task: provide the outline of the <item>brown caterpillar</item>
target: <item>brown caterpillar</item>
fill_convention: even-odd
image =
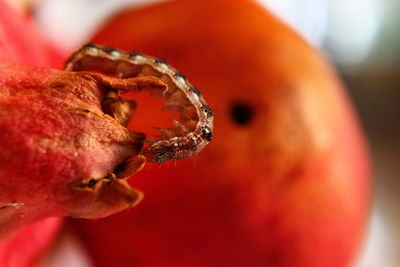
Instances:
[[[122,79],[135,77],[152,76],[157,78],[164,82],[167,86],[166,92],[152,92],[153,95],[159,95],[167,100],[162,110],[179,112],[182,122],[182,124],[174,120],[175,127],[166,129],[158,129],[161,133],[161,137],[155,139],[149,140],[149,146],[143,149],[143,153],[149,161],[158,163],[190,157],[194,156],[206,146],[212,140],[213,122],[213,114],[212,110],[206,103],[197,89],[189,83],[183,75],[162,60],[135,52],[123,52],[107,46],[99,46],[92,44],[87,44],[71,55],[67,61],[65,67],[65,71],[97,71],[104,74],[113,75]],[[113,96],[109,94],[108,102],[118,101],[122,105],[128,106],[133,104],[119,99],[120,91],[115,91]],[[121,118],[120,122],[124,123],[131,118]],[[140,88],[136,88],[135,91],[140,91]]]

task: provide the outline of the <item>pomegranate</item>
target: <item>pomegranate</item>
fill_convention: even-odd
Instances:
[[[342,85],[334,71],[323,56],[289,28],[263,8],[252,1],[242,0],[223,0],[219,1],[187,0],[168,2],[122,12],[110,20],[92,37],[94,42],[127,50],[137,50],[162,58],[176,66],[200,88],[215,111],[214,142],[198,158],[180,161],[162,169],[148,163],[143,172],[136,176],[135,185],[148,193],[146,199],[135,209],[102,220],[72,222],[97,266],[349,266],[357,251],[363,236],[370,200],[370,169],[366,146],[356,117]],[[151,126],[151,116],[143,116],[133,123],[142,127]],[[147,113],[153,107],[148,104],[141,112]]]

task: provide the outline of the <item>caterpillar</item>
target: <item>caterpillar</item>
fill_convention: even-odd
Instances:
[[[121,51],[111,47],[91,44],[86,44],[71,55],[65,64],[65,70],[77,72],[90,71],[96,71],[108,75],[112,75],[122,79],[137,77],[152,76],[157,78],[164,82],[167,86],[166,91],[157,94],[166,99],[163,109],[165,111],[174,111],[179,113],[182,123],[173,119],[174,127],[166,129],[157,128],[161,133],[160,137],[148,140],[149,145],[143,149],[143,153],[147,160],[157,163],[162,163],[171,160],[175,160],[194,156],[204,148],[212,140],[213,130],[213,119],[214,115],[212,109],[204,100],[199,90],[188,82],[185,76],[164,61],[157,58],[134,52],[129,52]],[[122,92],[114,92],[118,95]]]

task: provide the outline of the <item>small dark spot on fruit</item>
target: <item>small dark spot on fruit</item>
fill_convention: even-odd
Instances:
[[[241,126],[248,125],[252,120],[254,116],[254,112],[253,108],[249,104],[242,102],[236,102],[231,105],[230,110],[230,115],[234,123]]]

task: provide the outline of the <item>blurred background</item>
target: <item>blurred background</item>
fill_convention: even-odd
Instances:
[[[298,31],[310,42],[322,50],[336,66],[346,85],[361,119],[370,147],[374,168],[374,196],[369,231],[362,252],[356,265],[357,267],[382,266],[400,266],[400,211],[398,207],[400,200],[400,143],[397,138],[400,134],[400,44],[400,1],[383,0],[258,0]],[[48,35],[57,45],[68,51],[82,42],[109,16],[128,5],[145,5],[156,0],[40,0],[35,9],[29,9],[27,4],[35,1],[8,0],[26,12],[32,12]],[[63,36],[69,36],[69,42],[60,43],[59,28],[64,29]]]

